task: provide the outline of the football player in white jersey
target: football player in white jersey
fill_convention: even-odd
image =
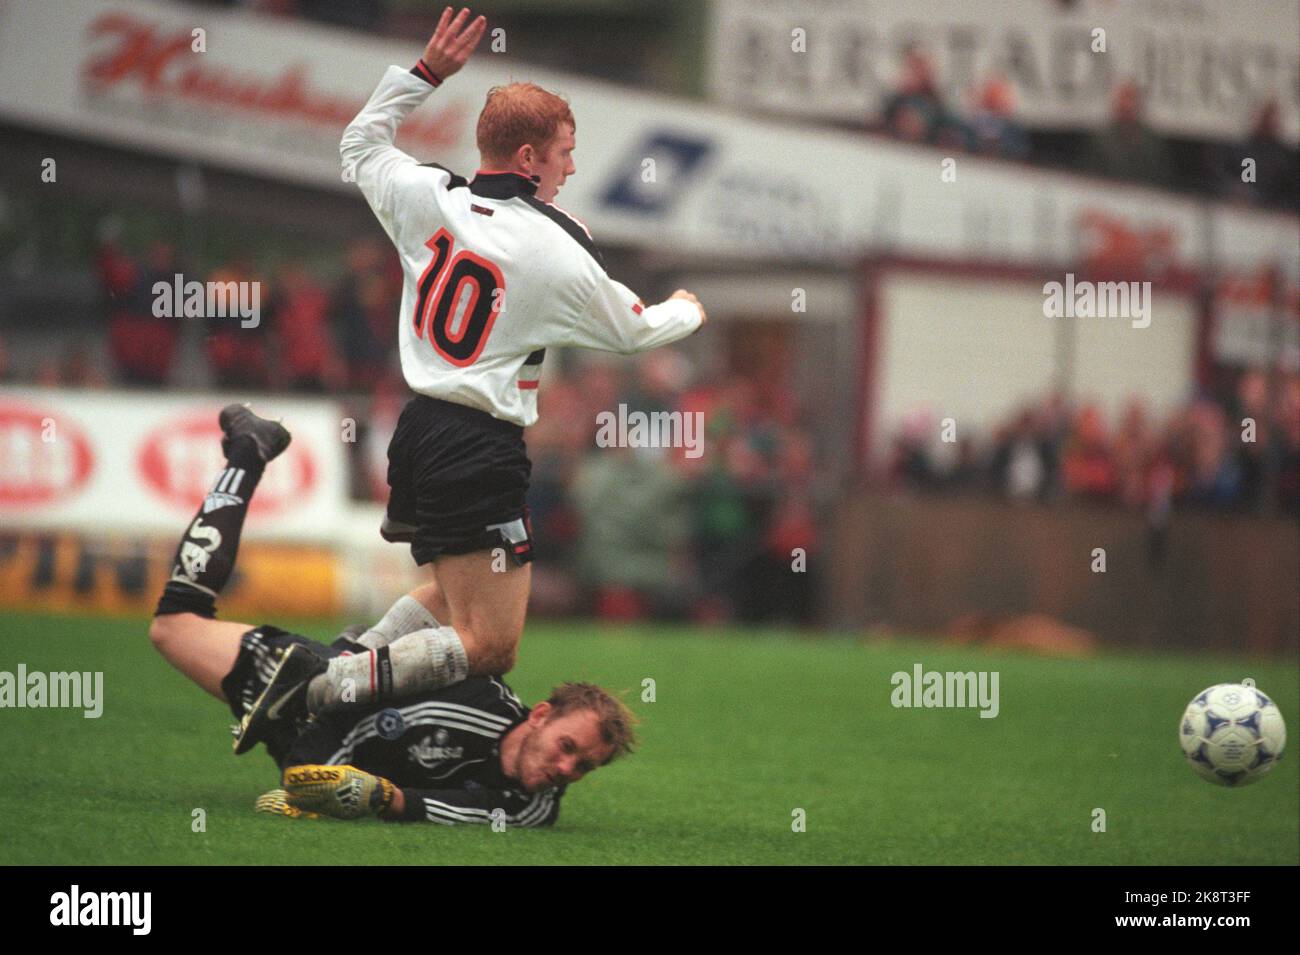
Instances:
[[[399,252],[405,277],[398,342],[403,373],[415,396],[404,409],[389,447],[390,496],[382,532],[387,540],[409,542],[417,564],[432,564],[434,588],[425,601],[437,624],[392,641],[375,638],[364,651],[322,663],[311,654],[290,652],[245,723],[235,749],[245,752],[262,737],[266,709],[282,710],[298,699],[313,713],[329,712],[351,702],[366,704],[456,683],[471,675],[501,675],[512,669],[523,628],[531,577],[532,541],[525,498],[530,470],[522,429],[536,421],[538,384],[547,347],[571,345],[629,354],[677,341],[698,330],[707,318],[697,298],[683,289],[651,306],[609,275],[585,225],[551,203],[564,181],[574,173],[576,121],[565,100],[531,83],[513,83],[490,90],[475,131],[482,167],[468,180],[435,163],[422,164],[392,144],[402,120],[462,67],[486,30],[486,19],[448,8],[414,68],[391,67],[341,140],[341,159]]]

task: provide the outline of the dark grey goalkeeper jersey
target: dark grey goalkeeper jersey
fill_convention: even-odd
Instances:
[[[403,701],[401,706],[379,705],[322,717],[299,737],[282,760],[283,766],[305,763],[347,764],[388,779],[402,790],[407,804],[403,818],[449,824],[501,822],[510,827],[548,826],[556,822],[563,785],[530,795],[501,773],[500,743],[509,730],[526,720],[529,711],[505,684],[492,677],[472,677],[460,683]]]

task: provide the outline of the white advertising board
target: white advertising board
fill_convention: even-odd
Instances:
[[[89,531],[147,536],[180,536],[224,466],[216,414],[229,399],[213,396],[183,396],[112,391],[71,391],[9,387],[0,389],[0,529]],[[268,397],[254,405],[261,414],[283,416],[294,437],[288,449],[267,468],[251,502],[246,537],[331,544],[348,501],[340,410],[330,402]]]

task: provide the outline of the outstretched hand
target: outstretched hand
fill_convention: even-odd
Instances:
[[[449,6],[444,9],[438,25],[424,52],[422,59],[425,65],[440,81],[444,81],[463,66],[477,45],[486,27],[486,18],[481,15],[466,25],[471,10],[464,8],[452,19],[453,8]]]
[[[703,306],[697,297],[692,293],[683,289],[677,289],[670,297],[670,299],[681,299],[689,301],[696,305],[699,310],[701,318],[701,328],[707,321],[707,316]]]

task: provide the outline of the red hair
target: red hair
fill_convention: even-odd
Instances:
[[[543,152],[560,131],[561,123],[577,128],[569,103],[559,96],[531,83],[519,82],[490,89],[483,109],[478,120],[476,134],[477,143],[484,165],[494,169],[507,167],[518,148],[527,144]]]

